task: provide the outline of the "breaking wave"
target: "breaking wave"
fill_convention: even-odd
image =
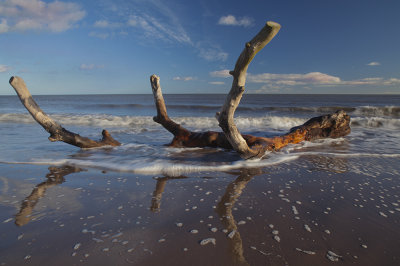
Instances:
[[[51,116],[54,120],[63,125],[77,125],[103,127],[153,127],[157,125],[153,120],[151,116],[125,116],[103,115],[78,115],[74,114],[62,115],[57,114]],[[289,129],[292,127],[297,126],[305,122],[307,120],[293,117],[271,116],[265,116],[263,117],[237,117],[235,121],[238,127],[254,129],[255,128]],[[202,129],[206,130],[219,128],[217,120],[212,117],[177,117],[173,119],[175,121],[183,126],[194,129]],[[32,117],[28,114],[20,114],[10,113],[8,114],[0,114],[0,123],[36,123]]]

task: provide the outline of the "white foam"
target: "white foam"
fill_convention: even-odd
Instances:
[[[48,115],[61,125],[72,125],[104,127],[125,127],[129,128],[136,127],[144,128],[158,126],[158,124],[153,121],[152,116],[120,116],[101,114],[84,114],[80,115],[72,114],[52,114],[54,115]],[[297,126],[305,122],[307,120],[293,117],[269,116],[265,116],[261,117],[239,117],[235,118],[235,122],[239,128],[247,129],[262,129],[266,128],[277,129],[288,129],[292,127]],[[218,121],[212,117],[177,117],[172,119],[181,125],[190,129],[207,130],[219,130]],[[32,117],[28,114],[4,113],[6,114],[0,114],[0,122],[27,123],[35,123]]]
[[[117,162],[113,162],[95,159],[71,159],[49,160],[41,160],[26,162],[18,162],[0,161],[0,163],[9,164],[19,164],[42,165],[72,165],[78,167],[104,169],[119,172],[127,172],[141,174],[162,174],[172,176],[177,176],[186,173],[212,171],[227,171],[235,169],[246,168],[262,167],[279,164],[285,162],[297,159],[298,155],[292,155],[280,154],[266,159],[248,160],[242,160],[231,163],[215,166],[217,165],[203,165],[176,163],[172,163],[165,160],[155,160],[151,162],[144,162],[141,160],[136,160]]]

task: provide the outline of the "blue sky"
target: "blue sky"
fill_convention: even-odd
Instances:
[[[151,74],[159,74],[164,93],[227,93],[231,86],[231,79],[226,73],[233,68],[237,58],[244,46],[263,26],[268,19],[282,24],[281,32],[255,57],[249,68],[246,89],[250,93],[400,93],[400,1],[338,0],[319,0],[313,1],[285,0],[276,1],[260,0],[205,0],[201,1],[173,0],[90,0],[86,1],[0,0],[0,95],[15,94],[7,81],[12,75],[22,76],[33,94],[76,94],[151,93],[149,78]]]

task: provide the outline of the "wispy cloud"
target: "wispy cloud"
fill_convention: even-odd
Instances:
[[[107,8],[103,11],[109,14],[104,19],[104,13],[102,19],[95,22],[96,29],[90,35],[90,36],[104,39],[117,34],[113,31],[117,30],[126,35],[133,35],[147,45],[148,44],[156,43],[159,47],[160,41],[173,45],[185,45],[193,48],[194,52],[201,58],[208,61],[226,61],[229,55],[218,45],[209,41],[193,41],[191,37],[185,29],[177,12],[171,4],[167,4],[163,1],[155,0],[140,1],[140,0],[125,1],[119,0],[108,1]],[[116,26],[113,29],[109,26]]]
[[[226,15],[228,16],[223,16],[219,19],[218,23],[219,25],[234,26],[242,26],[247,27],[252,25],[254,20],[248,17],[244,17],[237,19],[235,16],[231,15]]]
[[[211,77],[226,78],[231,77],[230,73],[229,75],[229,70],[227,69],[223,69],[225,70],[220,70],[211,72],[209,73]]]
[[[6,65],[0,65],[0,73],[9,71],[9,70],[12,68]]]
[[[104,65],[88,64],[81,64],[80,67],[81,70],[89,70],[100,69],[104,68]]]
[[[111,22],[107,20],[97,20],[93,25],[94,27],[99,28],[109,29],[118,28],[122,26],[122,24],[120,23],[115,22]]]
[[[110,35],[110,34],[106,32],[102,32],[93,31],[89,32],[88,36],[90,37],[94,37],[102,39],[106,39],[111,36]]]
[[[371,62],[366,65],[370,66],[377,66],[382,65],[378,62]]]
[[[146,38],[150,37],[154,39],[159,39],[170,42],[175,41],[179,43],[190,44],[192,43],[190,38],[181,25],[177,23],[169,23],[161,22],[158,18],[151,16],[147,14],[143,14],[139,15],[133,15],[128,19],[127,24],[129,26],[141,29],[143,32]]]
[[[75,26],[77,22],[81,20],[87,13],[78,5],[79,4],[59,1],[49,2],[49,3],[39,0],[6,0],[0,2],[0,16],[2,16],[0,27],[0,33],[5,33],[11,31],[44,30],[52,32],[63,32]]]
[[[173,78],[173,80],[182,81],[189,81],[194,80],[197,78],[195,77],[189,76],[183,77],[177,76]]]
[[[228,53],[224,52],[219,46],[213,45],[210,46],[206,44],[200,44],[196,45],[196,47],[198,50],[198,56],[208,61],[226,61],[228,57]]]

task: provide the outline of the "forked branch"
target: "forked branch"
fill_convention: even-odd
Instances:
[[[32,116],[46,131],[50,133],[49,140],[52,141],[62,141],[69,144],[82,148],[91,148],[105,146],[117,146],[122,145],[112,137],[107,130],[102,130],[102,139],[98,141],[92,140],[74,133],[67,130],[57,123],[45,113],[41,109],[35,101],[27,88],[25,83],[23,79],[16,76],[10,78],[9,83],[15,90],[22,103]]]

